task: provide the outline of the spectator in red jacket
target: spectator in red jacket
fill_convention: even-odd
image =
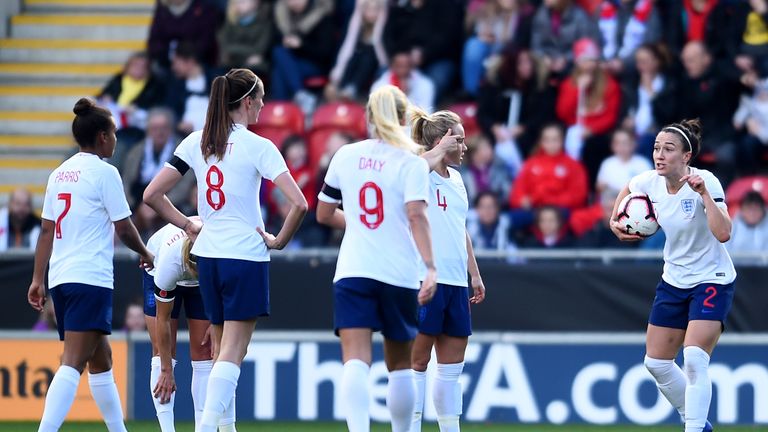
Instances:
[[[571,210],[583,206],[586,200],[588,187],[586,174],[583,165],[564,153],[564,136],[562,128],[555,124],[550,124],[542,129],[538,145],[532,156],[524,162],[521,171],[514,184],[510,196],[510,208],[529,211],[542,206],[549,205]],[[531,213],[529,221],[533,220]]]
[[[597,171],[602,160],[610,155],[610,133],[617,123],[620,106],[621,90],[615,79],[600,66],[600,51],[598,45],[591,39],[581,38],[574,45],[575,66],[571,75],[560,85],[556,108],[557,115],[569,128],[566,147],[568,154],[583,161],[591,178],[590,184],[594,184]]]

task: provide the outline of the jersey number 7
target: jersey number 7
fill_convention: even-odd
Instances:
[[[384,212],[383,193],[379,186],[373,182],[366,182],[359,191],[359,201],[361,209],[364,213],[359,216],[362,223],[369,229],[376,229],[383,223],[384,217]],[[368,196],[373,196],[373,202],[370,206]],[[368,193],[369,189],[373,193]]]
[[[63,219],[69,211],[71,207],[71,193],[60,193],[56,196],[58,200],[63,200],[65,205],[64,209],[57,219],[55,226],[55,236],[58,240],[62,238],[61,223]]]

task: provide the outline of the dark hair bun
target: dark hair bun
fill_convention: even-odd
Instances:
[[[83,116],[87,114],[93,110],[96,106],[95,102],[92,98],[83,97],[77,101],[73,109],[74,113],[79,116]]]
[[[689,119],[683,120],[680,124],[686,128],[688,133],[690,137],[695,139],[700,142],[701,138],[702,128],[700,120],[698,118],[694,119]]]

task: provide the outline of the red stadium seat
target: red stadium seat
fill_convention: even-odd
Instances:
[[[260,113],[258,122],[253,125],[249,125],[249,129],[258,134],[272,140],[279,147],[286,136],[294,134],[300,135],[304,133],[304,115],[298,106],[290,102],[275,101],[277,102],[266,102]]]
[[[764,199],[768,202],[768,176],[751,176],[749,177],[744,177],[733,181],[726,190],[726,196],[729,212],[733,216],[737,211],[740,203],[746,193],[753,190],[760,192]]]
[[[357,139],[364,139],[367,135],[367,127],[364,107],[355,103],[343,102],[335,102],[320,106],[315,112],[312,118],[312,127],[307,136],[309,165],[316,167],[325,150],[327,139],[335,132],[344,132]]]
[[[465,132],[465,136],[471,136],[480,132],[477,120],[477,104],[473,102],[467,102],[465,103],[459,103],[451,105],[447,109],[456,113],[461,117]]]

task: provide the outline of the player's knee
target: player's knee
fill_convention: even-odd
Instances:
[[[690,383],[695,384],[698,377],[706,374],[709,365],[710,357],[704,350],[696,346],[689,346],[684,348],[683,352],[684,358],[684,367]]]
[[[190,344],[190,357],[192,361],[197,361],[212,360],[212,355],[211,346],[207,344],[205,345],[194,344]]]
[[[652,358],[646,355],[644,359],[644,364],[647,370],[655,377],[661,376],[667,372],[673,365],[673,360],[669,360],[659,359]]]
[[[415,352],[411,360],[411,367],[413,370],[421,372],[426,371],[430,360],[429,354],[425,355],[420,355]]]

